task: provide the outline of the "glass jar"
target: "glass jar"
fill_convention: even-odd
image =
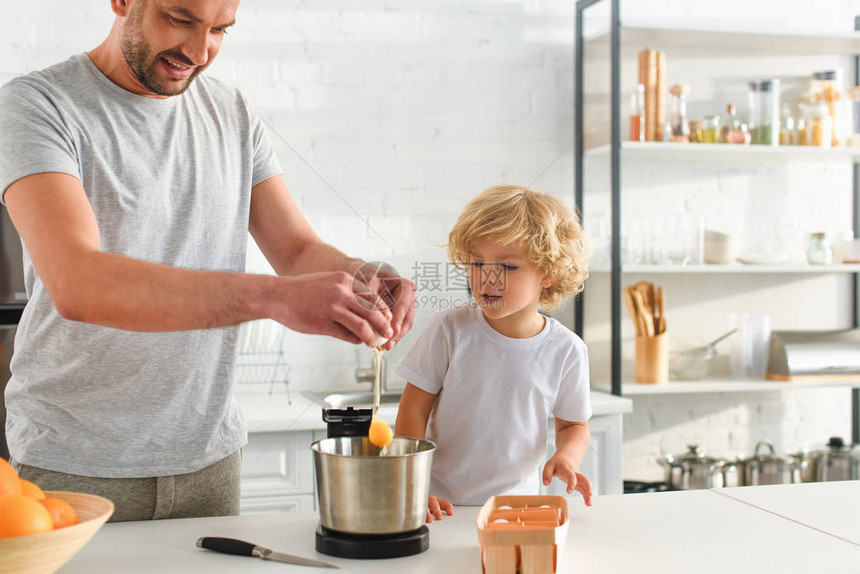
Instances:
[[[811,104],[808,102],[800,101],[797,105],[797,113],[795,117],[795,145],[809,145],[807,138],[807,126],[811,119]]]
[[[815,232],[810,234],[807,247],[806,259],[809,264],[818,265],[828,265],[832,263],[832,248],[830,240],[827,234],[823,232]]]
[[[848,96],[851,103],[852,129],[847,140],[846,144],[855,147],[860,147],[860,86],[854,86],[848,92]]]
[[[806,131],[805,142],[806,145],[828,148],[832,146],[833,123],[826,102],[819,102],[808,106],[808,115],[806,120],[805,133]]]
[[[719,143],[749,144],[751,140],[746,124],[741,122],[736,115],[736,106],[732,103],[728,103],[727,108],[728,114],[721,124],[720,130]]]
[[[720,115],[707,115],[699,123],[696,133],[697,137],[696,138],[698,143],[718,143],[720,139]]]
[[[780,114],[779,145],[796,145],[795,128],[795,123],[790,106],[786,103],[782,103],[780,107]]]
[[[831,146],[840,146],[845,138],[847,129],[843,125],[843,117],[844,113],[840,113],[842,107],[840,85],[840,73],[836,70],[827,70],[813,73],[812,87],[814,102],[826,104],[827,112],[831,119]]]
[[[675,142],[689,142],[690,131],[687,116],[687,96],[689,93],[689,87],[685,84],[676,84],[671,87],[669,91],[672,98],[670,106],[670,128],[671,132],[670,141]]]
[[[749,128],[752,144],[765,145],[777,145],[779,129],[779,99],[780,81],[774,78],[749,82],[749,99],[750,115]]]
[[[629,137],[631,141],[636,141],[645,142],[645,88],[644,84],[639,83],[631,96],[630,103],[630,133]]]

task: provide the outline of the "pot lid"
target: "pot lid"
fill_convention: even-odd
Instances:
[[[843,438],[838,436],[830,438],[828,442],[822,447],[811,450],[804,450],[794,456],[801,458],[811,457],[814,458],[826,457],[831,459],[850,458],[848,457],[860,459],[860,445],[853,445],[846,444]]]
[[[826,445],[828,451],[837,451],[850,450],[850,446],[845,444],[843,437],[831,437]]]
[[[740,460],[739,462],[748,462],[752,461],[761,462],[792,462],[796,459],[789,457],[776,454],[772,444],[768,439],[757,443],[752,457]],[[765,450],[770,452],[761,452]]]
[[[700,451],[698,445],[688,445],[688,452],[680,455],[675,455],[669,454],[665,456],[665,462],[672,464],[683,464],[706,465],[710,466],[715,465],[722,465],[726,462],[722,459],[707,456]]]
[[[825,447],[827,447],[818,453],[825,455],[829,458],[837,459],[846,458],[860,458],[860,449],[849,444],[845,444],[844,440],[840,437],[831,437]]]

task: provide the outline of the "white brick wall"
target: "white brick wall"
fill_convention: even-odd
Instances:
[[[572,130],[573,0],[245,0],[221,53],[208,73],[240,87],[269,126],[289,184],[307,217],[324,239],[358,257],[389,260],[405,275],[419,262],[445,264],[442,242],[465,201],[485,187],[501,181],[527,184],[572,197]],[[839,392],[805,392],[635,399],[635,412],[626,421],[625,476],[645,478],[659,471],[652,459],[664,450],[677,451],[693,438],[709,451],[743,450],[758,437],[778,438],[787,450],[802,442],[822,442],[832,433],[847,434],[847,402]],[[48,0],[9,3],[0,22],[0,82],[98,45],[113,20],[107,0]],[[624,0],[625,18],[682,24],[713,22],[735,28],[741,15],[749,24],[792,30],[851,30],[858,0],[828,0],[826,10],[800,0],[766,0],[705,3],[680,0]],[[356,350],[348,344],[288,332],[284,349],[293,389],[350,387]],[[714,183],[700,182],[703,204],[671,206],[676,211],[717,208],[736,177],[728,170]],[[664,173],[637,167],[649,194],[672,194]],[[429,297],[452,298],[463,294],[425,292],[427,305],[420,311],[417,333],[433,310]],[[251,247],[250,270],[266,270],[264,259]],[[599,336],[593,347],[595,366],[606,356]],[[395,363],[404,350],[396,350],[390,358]]]

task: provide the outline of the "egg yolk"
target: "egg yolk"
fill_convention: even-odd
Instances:
[[[379,418],[373,418],[370,425],[368,436],[371,443],[378,447],[382,448],[387,446],[393,441],[393,432],[390,426]]]

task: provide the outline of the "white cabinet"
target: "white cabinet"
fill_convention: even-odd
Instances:
[[[623,414],[610,414],[606,415],[593,416],[589,423],[591,438],[588,452],[579,471],[591,480],[594,490],[594,495],[623,494],[623,484],[621,464],[623,437]],[[549,494],[566,495],[566,484],[557,478],[547,487],[542,485],[541,494]],[[555,440],[554,423],[551,420],[547,438],[546,461],[555,453]]]
[[[300,432],[265,432],[249,434],[249,442],[243,450],[241,496],[241,513],[246,514],[266,512],[294,512],[314,509],[315,494],[314,489],[313,461],[310,446],[313,441],[313,431]]]
[[[283,513],[294,513],[315,510],[315,497],[312,493],[307,495],[285,496],[266,496],[242,498],[241,503],[241,514],[245,515],[254,514]]]

